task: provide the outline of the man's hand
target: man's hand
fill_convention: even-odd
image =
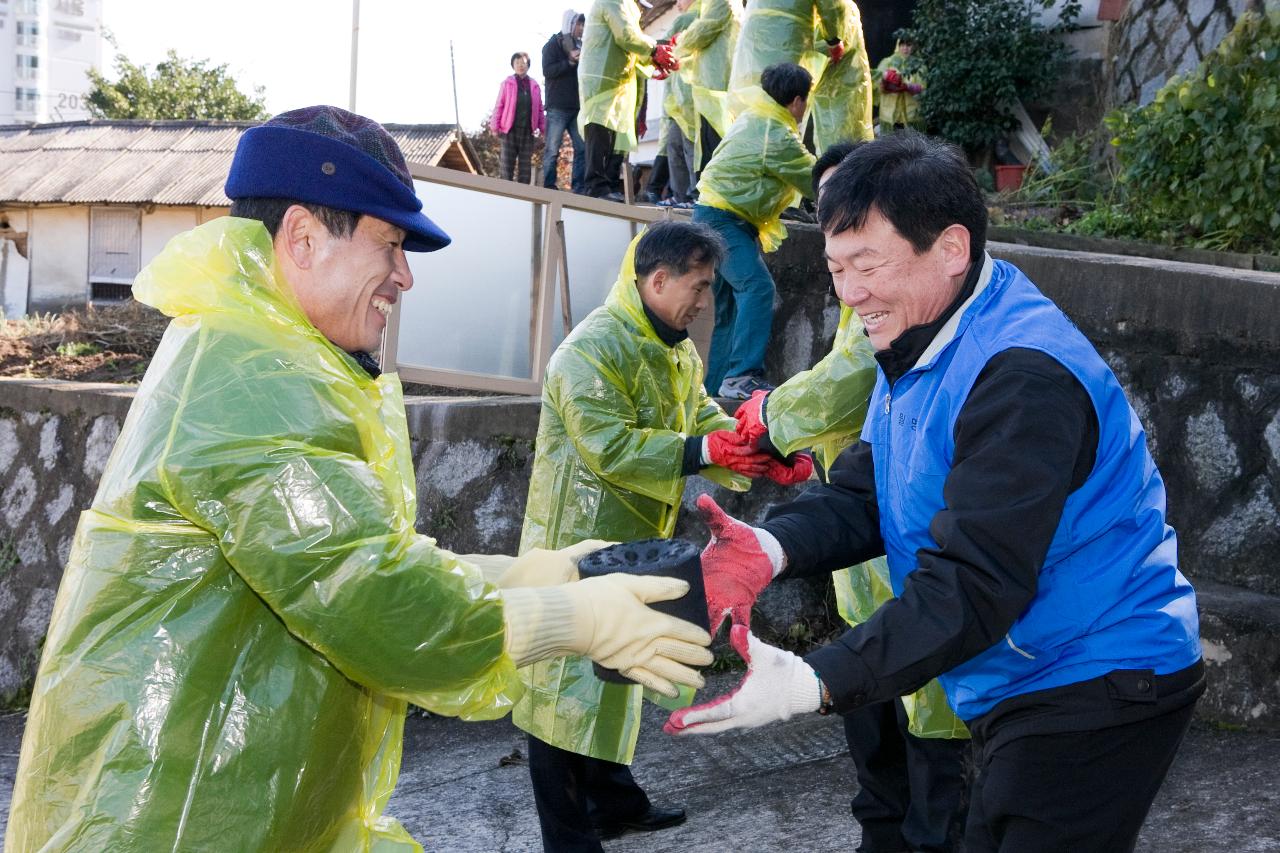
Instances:
[[[660,80],[666,80],[669,76],[669,72],[665,69],[659,67],[659,70],[653,74],[653,79]]]
[[[727,615],[733,624],[749,626],[751,609],[760,593],[782,568],[783,554],[773,537],[727,515],[708,494],[698,497],[697,507],[710,531],[712,539],[702,553],[701,560],[711,633],[715,634]],[[771,543],[772,554],[766,548],[766,541]]]
[[[534,128],[532,134],[534,138],[538,138],[541,136],[541,132],[538,128]]]
[[[743,440],[738,433],[730,430],[717,430],[704,437],[707,458],[714,464],[752,478],[757,478],[766,474],[772,458],[766,454],[762,453]]]
[[[813,669],[799,657],[790,652],[767,645],[751,634],[746,626],[734,625],[730,637],[732,646],[748,664],[748,672],[737,688],[730,693],[707,703],[675,711],[664,726],[664,731],[670,735],[706,734],[756,727],[772,722],[785,720],[796,714],[818,710],[821,703],[821,685]]]
[[[838,40],[833,43],[829,43],[829,62],[834,65],[840,62],[846,52],[842,41]]]
[[[774,482],[785,486],[794,485],[805,482],[812,476],[814,470],[813,457],[807,453],[796,453],[785,464],[771,457],[765,475]]]
[[[576,64],[580,61],[581,49],[575,49],[569,53],[569,62],[572,64]]]
[[[767,435],[768,429],[765,420],[765,410],[769,392],[762,390],[756,390],[749,399],[741,404],[733,415],[737,421],[737,431],[739,436],[753,446],[757,446],[760,439]]]
[[[922,93],[924,87],[920,84],[910,83],[905,85],[907,92],[912,95],[918,95]]]

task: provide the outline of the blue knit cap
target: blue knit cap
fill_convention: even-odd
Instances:
[[[404,248],[408,251],[434,251],[448,245],[452,239],[423,213],[404,156],[393,138],[379,123],[333,106],[313,106],[282,113],[262,125],[247,130],[239,140],[224,191],[228,198],[276,198],[289,199],[377,217],[406,230]]]

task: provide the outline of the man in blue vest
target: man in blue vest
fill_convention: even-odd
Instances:
[[[895,596],[864,623],[802,659],[759,642],[743,623],[732,626],[730,639],[750,665],[744,683],[731,695],[672,715],[668,733],[705,733],[757,726],[805,711],[840,712],[910,693],[937,676],[952,707],[971,729],[977,769],[965,838],[967,852],[1130,850],[1183,737],[1204,683],[1194,591],[1177,569],[1176,536],[1165,520],[1165,491],[1137,418],[1114,374],[1070,320],[1017,269],[984,253],[987,211],[964,156],[951,146],[908,131],[862,145],[846,158],[824,187],[818,210],[836,294],[859,314],[875,352],[879,372],[861,438],[832,465],[829,482],[774,510],[760,529],[749,527],[707,505],[714,539],[702,557],[709,600],[729,601],[736,622],[773,577],[805,577],[886,555]]]

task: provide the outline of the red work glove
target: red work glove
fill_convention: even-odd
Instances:
[[[709,495],[703,494],[697,499],[697,507],[711,533],[711,540],[701,555],[701,559],[711,633],[715,633],[728,614],[733,624],[749,626],[751,611],[757,597],[781,568],[781,551],[772,557],[768,554],[756,529],[727,515]]]
[[[759,440],[769,433],[764,421],[764,413],[768,392],[763,390],[756,390],[749,399],[741,404],[735,412],[734,416],[738,423],[737,428],[738,435],[751,445],[756,446]]]
[[[814,465],[812,456],[807,453],[796,453],[787,464],[770,457],[765,476],[777,483],[785,486],[798,484],[807,481],[813,475]]]
[[[671,46],[666,44],[657,44],[651,54],[654,64],[661,70],[670,71],[679,69],[679,62],[673,55]]]
[[[673,32],[668,39],[668,44],[672,47],[676,47],[680,33],[678,32]]]
[[[769,455],[761,452],[742,439],[737,432],[729,430],[717,430],[704,437],[707,455],[712,463],[752,478],[757,478],[766,474],[770,462],[774,461]]]
[[[829,45],[829,60],[831,64],[836,64],[842,59],[846,52],[842,42],[838,40],[834,43]]]
[[[653,79],[660,80],[666,80],[669,76],[669,72],[665,69],[660,68],[653,76]]]

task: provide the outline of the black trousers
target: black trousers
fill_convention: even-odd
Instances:
[[[585,126],[584,140],[586,151],[586,167],[584,181],[586,194],[593,197],[602,197],[614,192],[622,192],[623,188],[621,175],[622,155],[614,150],[616,139],[616,132],[598,124],[590,123]]]
[[[1081,851],[1132,852],[1142,825],[1192,719],[1193,703],[1167,713],[1123,725],[1085,731],[1025,735],[1000,741],[997,725],[984,737],[975,730],[974,747],[978,773],[973,789],[965,838],[965,853],[1077,853]]]
[[[638,817],[651,807],[648,797],[635,781],[626,765],[580,755],[551,745],[529,734],[528,739],[529,766],[545,853],[602,853],[603,849],[592,825]]]
[[[661,199],[670,179],[669,158],[664,154],[660,154],[655,157],[644,191],[651,193]]]
[[[706,118],[699,115],[700,128],[699,129],[701,149],[701,160],[697,170],[699,177],[710,161],[715,149],[719,145],[721,138]]]
[[[856,767],[860,790],[851,803],[851,811],[863,831],[859,852],[884,853],[909,850],[930,853],[948,853],[958,849],[963,834],[968,801],[966,766],[970,743],[968,739],[921,738],[908,733],[909,720],[900,699],[863,706],[843,716],[846,738]]]

